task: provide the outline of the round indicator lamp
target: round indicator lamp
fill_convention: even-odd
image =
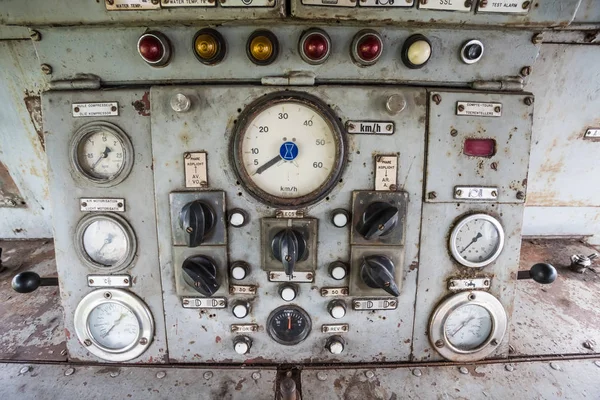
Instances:
[[[351,54],[354,61],[359,64],[365,66],[369,66],[375,64],[381,56],[383,52],[383,42],[379,34],[372,30],[363,30],[355,35],[351,45]]]
[[[226,43],[222,35],[217,31],[213,29],[202,29],[195,34],[193,41],[194,56],[202,63],[208,65],[213,65],[222,61],[226,53]]]
[[[467,64],[473,64],[478,62],[482,58],[484,51],[484,46],[482,42],[478,40],[473,39],[466,42],[462,47],[460,52],[460,56],[463,62]]]
[[[325,63],[331,52],[331,41],[327,33],[319,29],[311,29],[305,32],[304,32],[299,41],[299,52],[303,60],[308,63],[315,65]]]
[[[259,30],[252,33],[247,42],[247,55],[252,62],[258,65],[268,65],[274,62],[278,55],[279,51],[279,43],[277,37],[269,31],[265,30]]]
[[[431,58],[432,52],[431,42],[424,36],[419,33],[408,38],[403,45],[401,57],[404,64],[411,69],[418,69],[423,67]]]
[[[155,67],[161,67],[167,65],[170,60],[171,54],[171,46],[167,37],[160,32],[152,31],[151,32],[147,32],[140,37],[137,44],[138,52],[144,61],[148,64]]]

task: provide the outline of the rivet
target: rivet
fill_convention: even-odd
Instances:
[[[526,66],[521,69],[520,74],[525,77],[525,76],[529,76],[531,73],[531,68],[530,66]]]
[[[65,376],[70,376],[74,374],[75,370],[74,368],[68,368],[64,373]]]
[[[259,380],[261,378],[261,374],[259,372],[256,372],[252,373],[252,379],[255,380]]]
[[[33,41],[39,41],[41,40],[41,36],[40,32],[35,30],[31,30],[30,33],[30,37],[32,40]]]
[[[543,35],[540,33],[536,33],[532,38],[532,43],[535,44],[541,44],[543,41]]]
[[[41,67],[42,72],[46,75],[48,75],[52,74],[53,71],[51,66],[47,64],[42,64]]]
[[[365,376],[369,379],[375,378],[374,377],[375,375],[373,371],[369,370],[365,372]]]
[[[21,368],[19,372],[21,373],[19,374],[24,374],[29,372],[31,369],[31,367],[29,366],[25,366]]]
[[[111,378],[115,378],[119,376],[120,374],[120,372],[118,371],[112,371],[111,373],[110,371],[110,376]]]
[[[600,361],[595,361],[594,364],[598,367],[600,367]]]
[[[322,371],[318,371],[317,374],[317,379],[320,381],[326,381],[328,376],[326,372]]]
[[[418,368],[416,368],[412,370],[412,374],[417,377],[423,376],[422,375],[422,371]]]
[[[147,338],[141,338],[139,342],[142,345],[146,345],[148,342]]]
[[[210,371],[208,371],[204,373],[203,376],[205,380],[209,380],[213,377],[213,373]]]
[[[435,346],[439,348],[444,347],[444,341],[440,339],[435,342]]]
[[[550,362],[550,367],[555,370],[560,371],[562,371],[562,368],[558,364],[554,362]]]
[[[166,372],[162,371],[160,371],[156,373],[156,378],[161,379],[162,379],[166,376]]]
[[[505,366],[505,370],[509,372],[510,372],[514,371],[514,367],[512,365],[508,364],[506,365]]]
[[[459,368],[459,372],[462,374],[468,375],[469,374],[469,370],[465,367],[464,366]]]

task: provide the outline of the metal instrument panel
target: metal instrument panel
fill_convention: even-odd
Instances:
[[[152,139],[160,265],[163,285],[170,361],[191,363],[224,362],[267,363],[276,362],[360,362],[408,360],[411,352],[416,284],[416,273],[421,207],[426,105],[426,92],[422,89],[383,86],[377,87],[350,87],[332,86],[287,88],[240,86],[170,86],[151,88]],[[318,218],[318,262],[313,283],[296,283],[299,289],[296,299],[290,303],[283,301],[277,291],[282,283],[270,282],[260,263],[261,252],[260,219],[275,216],[275,210],[255,200],[238,183],[229,158],[229,141],[238,114],[247,104],[266,94],[286,89],[309,93],[329,104],[341,120],[393,121],[397,132],[392,135],[347,135],[349,159],[341,180],[326,199],[304,210],[304,217]],[[251,269],[246,279],[235,283],[257,286],[257,295],[229,295],[227,309],[183,309],[175,284],[181,266],[173,263],[174,255],[181,251],[172,245],[169,192],[185,190],[184,152],[206,151],[210,187],[206,189],[225,191],[227,209],[240,208],[249,214],[249,223],[241,228],[228,227],[228,258],[230,263],[239,260],[249,262]],[[398,266],[403,277],[401,296],[395,299],[401,306],[390,310],[353,311],[351,301],[354,296],[322,297],[321,288],[348,287],[350,273],[345,281],[336,281],[328,273],[329,262],[339,260],[350,262],[350,228],[336,228],[331,222],[331,211],[338,208],[351,210],[353,191],[374,189],[374,155],[399,152],[398,175],[399,189],[408,192],[404,264]],[[312,330],[305,341],[291,347],[278,344],[267,335],[265,324],[270,312],[283,304],[295,304],[307,311],[312,321]],[[345,351],[335,356],[324,348],[330,334],[322,332],[322,325],[349,324],[348,333],[339,333],[346,341]],[[254,341],[248,355],[238,355],[232,347],[235,334],[231,332],[233,324],[257,324],[257,332],[244,333]],[[177,93],[185,94],[192,100],[192,108],[186,113],[175,113],[169,105],[170,98]],[[386,99],[393,94],[401,94],[406,100],[406,108],[396,116],[389,115],[385,108]],[[347,311],[345,318],[333,319],[327,311],[327,306],[333,298],[346,301]],[[243,298],[251,303],[249,317],[238,319],[232,315],[231,302]],[[203,190],[193,189],[193,193],[201,197]],[[202,246],[190,250],[202,254]],[[227,275],[227,269],[221,267],[221,273]]]
[[[124,198],[126,202],[125,211],[117,213],[132,226],[137,242],[137,250],[133,263],[117,273],[131,276],[132,286],[127,289],[141,298],[149,307],[154,319],[155,331],[153,342],[146,352],[131,362],[146,363],[159,363],[167,361],[167,350],[164,326],[160,276],[157,245],[155,212],[152,202],[154,196],[152,174],[152,158],[150,140],[150,123],[149,110],[145,109],[149,94],[143,90],[111,90],[101,91],[48,92],[43,96],[44,124],[46,135],[46,149],[49,162],[49,178],[54,220],[54,235],[58,273],[60,282],[62,302],[65,315],[65,329],[70,360],[103,361],[89,353],[75,335],[73,316],[76,308],[81,299],[97,287],[88,287],[88,275],[99,274],[98,270],[87,267],[77,255],[76,230],[79,220],[91,213],[81,212],[80,198]],[[134,150],[134,161],[132,170],[123,182],[111,187],[99,187],[80,177],[73,169],[69,155],[72,136],[80,126],[93,121],[108,121],[120,127],[130,137]],[[73,117],[72,104],[98,102],[119,102],[118,116],[106,117]]]

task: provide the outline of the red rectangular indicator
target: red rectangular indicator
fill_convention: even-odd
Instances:
[[[464,154],[469,156],[480,157],[489,157],[493,156],[496,152],[496,141],[493,139],[481,139],[467,138],[464,143]]]

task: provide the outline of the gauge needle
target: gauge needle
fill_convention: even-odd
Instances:
[[[288,330],[291,330],[292,328],[292,323],[291,316],[288,316]]]
[[[104,247],[109,244],[113,242],[112,241],[114,237],[113,235],[109,234],[107,238],[104,240],[104,244],[102,245],[100,249],[97,250],[97,254],[100,255]]]
[[[121,315],[113,324],[106,332],[102,337],[105,338],[120,322],[126,315],[127,314],[121,314]]]
[[[466,320],[451,334],[450,333],[450,337],[453,337],[462,329],[470,322],[475,319],[475,317],[471,317]]]
[[[101,155],[96,162],[92,165],[91,169],[93,169],[99,164],[101,160],[108,157],[108,153],[111,152],[111,149],[107,147],[104,150]]]
[[[266,163],[257,169],[252,175],[261,174],[268,169],[279,162],[279,161],[283,161],[281,155],[277,155],[277,156],[270,160]]]
[[[483,236],[482,235],[481,233],[478,233],[466,247],[464,247],[462,251],[459,252],[462,253],[479,239]]]

